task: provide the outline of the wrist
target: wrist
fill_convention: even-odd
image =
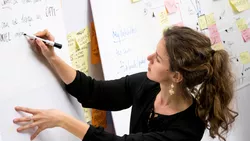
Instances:
[[[70,121],[70,117],[67,115],[63,115],[59,117],[58,123],[58,127],[60,127],[66,129],[67,127],[67,123],[69,119]]]
[[[46,57],[47,61],[51,64],[54,64],[52,63],[59,59],[59,58],[56,54],[49,57]]]

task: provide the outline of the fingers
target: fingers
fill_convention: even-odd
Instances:
[[[38,126],[44,122],[42,121],[36,121],[38,122],[33,122],[33,123],[22,126],[18,128],[17,129],[18,132],[21,132],[28,129],[33,128],[37,126]]]
[[[28,117],[23,117],[14,119],[13,121],[14,123],[27,122],[35,121],[39,119],[37,116],[26,116]]]
[[[45,44],[45,43],[38,39],[36,41],[37,44],[41,49],[43,51],[47,50],[48,48]]]
[[[36,137],[39,133],[45,129],[44,127],[39,127],[36,131],[31,137],[30,139],[33,140],[35,137],[36,139]]]
[[[42,38],[47,38],[49,40],[54,41],[55,40],[53,35],[46,29],[42,31],[36,33],[35,35]]]
[[[26,107],[18,107],[20,106],[14,108],[16,109],[14,110],[24,112],[32,114],[35,114],[39,112],[40,110],[28,108]]]

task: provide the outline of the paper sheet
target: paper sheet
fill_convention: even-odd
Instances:
[[[211,26],[215,24],[216,24],[216,22],[214,18],[214,14],[212,13],[207,15],[206,14],[206,18],[207,26]]]
[[[97,64],[101,62],[99,50],[97,39],[96,34],[94,23],[93,21],[91,24],[91,34],[90,32],[91,36],[91,63],[93,64]]]
[[[243,42],[247,42],[250,41],[250,28],[249,28],[245,30],[244,30],[241,32],[243,40],[245,41]]]
[[[92,109],[92,125],[97,127],[100,126],[104,127],[105,129],[107,126],[107,124],[106,111],[99,110],[95,109]]]
[[[237,20],[236,21],[237,26],[240,31],[246,30],[248,27],[246,20],[242,18],[241,18]]]
[[[216,44],[221,42],[220,34],[219,33],[215,24],[213,25],[208,27],[209,34],[210,38],[212,44]]]
[[[201,30],[203,30],[207,28],[208,26],[207,27],[206,17],[207,16],[203,15],[199,17],[198,20],[199,25]]]
[[[135,3],[141,1],[139,0],[131,0],[132,3]]]
[[[248,51],[247,51],[240,53],[240,61],[242,64],[246,64],[250,63],[250,55]]]
[[[73,32],[67,35],[69,49],[70,55],[70,59],[72,63],[72,67],[88,75],[89,71],[88,60],[88,48],[90,40],[90,36],[88,27],[87,27],[77,32]],[[84,115],[86,123],[91,121],[91,109],[87,108],[83,108]]]
[[[177,9],[176,1],[174,0],[165,0],[164,3],[165,7],[168,12],[169,13],[173,13],[177,12],[178,8]]]
[[[169,23],[168,15],[166,11],[164,10],[165,11],[161,11],[159,14],[159,18],[160,22],[159,20],[161,26],[163,29],[167,28],[167,27]]]
[[[229,0],[232,7],[235,11],[240,12],[244,11],[250,8],[250,2],[249,4],[248,0]]]
[[[222,43],[219,43],[212,45],[212,49],[217,50],[223,50],[224,48],[223,44]]]

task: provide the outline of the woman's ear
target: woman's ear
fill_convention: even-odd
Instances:
[[[176,71],[177,72],[174,72],[173,78],[173,82],[178,83],[182,81],[183,80],[183,76],[180,72]]]

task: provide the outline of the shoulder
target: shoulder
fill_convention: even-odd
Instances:
[[[131,87],[134,87],[135,89],[135,91],[134,91],[136,95],[135,96],[135,100],[140,101],[145,101],[147,99],[152,99],[157,92],[160,88],[159,85],[160,87],[159,83],[156,82],[151,80],[147,77],[147,73],[145,72],[141,72],[132,75],[128,75],[128,78],[131,83],[130,82]]]

